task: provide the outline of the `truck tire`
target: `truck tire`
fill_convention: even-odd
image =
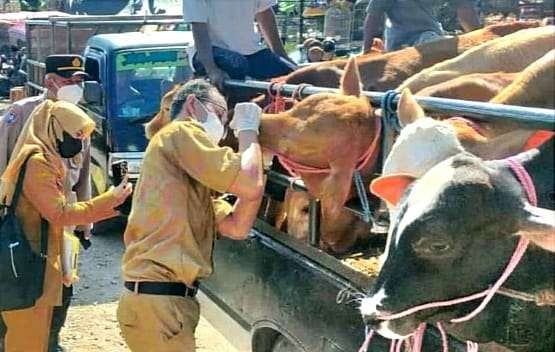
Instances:
[[[274,352],[302,352],[302,350],[297,347],[289,340],[284,336],[280,335],[281,336],[277,337],[275,341],[271,351]]]

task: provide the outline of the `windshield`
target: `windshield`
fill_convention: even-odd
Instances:
[[[192,72],[188,64],[187,57],[184,49],[163,50],[154,49],[148,50],[119,53],[116,57],[116,82],[115,99],[118,117],[127,119],[133,122],[146,122],[159,111],[160,100],[166,92],[170,90],[173,86],[182,82],[191,76]]]

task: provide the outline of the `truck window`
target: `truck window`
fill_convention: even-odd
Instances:
[[[93,58],[87,57],[84,64],[85,66],[85,72],[89,74],[89,80],[93,80],[102,83],[100,77],[100,66],[99,61]]]
[[[119,53],[116,57],[116,98],[117,116],[121,118],[147,118],[156,114],[159,110],[159,103],[164,94],[175,85],[180,83],[191,77],[192,71],[189,67],[185,51],[181,49],[166,50],[153,49]]]
[[[100,62],[96,59],[91,57],[87,57],[84,64],[85,72],[90,75],[87,79],[92,81],[96,81],[102,84],[100,72]],[[103,103],[99,104],[88,103],[88,107],[95,112],[100,114],[104,114],[105,107]]]

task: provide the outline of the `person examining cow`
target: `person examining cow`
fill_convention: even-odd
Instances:
[[[196,51],[192,60],[194,71],[201,76],[205,75],[220,89],[225,78],[243,79],[247,76],[257,79],[263,80],[288,74],[295,68],[294,62],[288,57],[280,38],[274,12],[272,7],[277,4],[277,0],[183,0],[183,14],[185,23],[191,23]],[[254,24],[255,19],[269,49],[264,47],[261,43],[259,34],[254,31]]]
[[[413,46],[439,39],[446,35],[441,24],[434,13],[435,9],[439,4],[434,0],[371,0],[366,10],[367,14],[365,19],[364,26],[363,53],[367,53],[371,50],[374,38],[378,36],[384,27],[385,50],[389,52],[401,49],[405,46]],[[473,0],[454,0],[449,3],[456,8],[458,18],[462,28],[467,33],[480,27],[479,19]]]
[[[239,152],[235,153],[231,148],[217,146],[228,128],[226,102],[216,87],[201,79],[186,82],[175,94],[170,109],[171,121],[160,121],[162,114],[146,127],[150,140],[146,150],[141,174],[135,192],[132,209],[124,235],[126,249],[122,261],[122,271],[125,282],[117,313],[121,331],[128,346],[133,352],[162,351],[168,352],[195,351],[194,333],[199,320],[199,305],[195,297],[199,281],[212,274],[212,251],[217,232],[226,237],[237,240],[245,239],[253,224],[262,199],[264,182],[261,149],[257,139],[262,109],[252,103],[236,104],[233,121],[228,126],[234,130],[239,142]],[[233,193],[238,198],[233,206],[222,198],[212,198],[213,191]]]
[[[50,337],[54,329],[53,310],[62,304],[63,273],[61,267],[61,254],[63,246],[64,227],[87,224],[120,215],[114,208],[121,204],[131,194],[132,186],[125,181],[118,186],[88,201],[74,202],[68,197],[66,182],[69,177],[64,159],[71,159],[80,153],[83,147],[83,141],[89,137],[95,127],[94,122],[79,108],[73,104],[63,101],[54,102],[48,99],[34,109],[15,146],[10,161],[2,175],[0,186],[0,204],[13,208],[25,234],[35,252],[40,252],[47,257],[41,294],[32,307],[0,312],[7,328],[4,346],[6,352],[27,351],[49,351]],[[42,250],[40,242],[44,243],[46,254]],[[44,235],[46,240],[42,241]]]
[[[54,101],[65,101],[75,104],[81,100],[83,93],[82,84],[87,75],[84,71],[82,56],[67,54],[48,56],[45,61],[46,74],[44,80],[45,90],[44,94],[23,99],[13,104],[0,119],[0,175],[5,171],[20,135],[35,108],[47,100]],[[83,142],[83,149],[72,158],[63,158],[67,174],[65,188],[66,196],[71,202],[82,201],[88,201],[91,197],[90,164],[90,141],[87,137]],[[59,334],[64,325],[73,294],[73,286],[69,277],[72,273],[66,273],[67,278],[63,290],[62,306],[55,307],[52,320],[49,352],[62,351],[59,343]],[[82,234],[84,239],[90,239],[92,224],[66,227],[65,232],[70,236],[76,231]],[[0,318],[0,345],[3,345],[5,330]]]

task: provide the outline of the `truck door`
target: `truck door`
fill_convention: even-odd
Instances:
[[[107,168],[110,145],[109,130],[106,125],[107,117],[107,97],[106,90],[102,89],[103,93],[100,102],[87,102],[84,107],[90,117],[94,120],[96,125],[95,130],[91,137],[92,178],[94,187],[97,192],[103,192],[108,184]],[[90,75],[89,80],[98,82],[103,89],[107,81],[106,62],[106,56],[102,51],[92,48],[88,48],[85,52],[85,71]]]

